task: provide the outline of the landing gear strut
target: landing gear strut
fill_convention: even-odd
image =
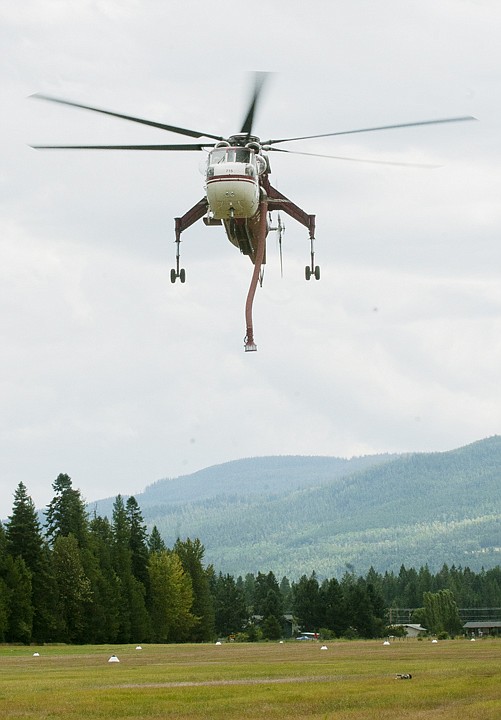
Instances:
[[[310,235],[310,265],[305,267],[305,278],[308,282],[312,276],[317,280],[321,279],[320,278],[320,267],[314,265],[314,237]]]
[[[176,243],[176,268],[172,268],[170,274],[171,283],[175,283],[178,277],[183,284],[186,279],[185,269],[183,268],[180,269],[180,237],[177,237],[175,241]]]
[[[171,282],[175,283],[178,277],[183,284],[186,279],[186,274],[184,269],[180,268],[180,253],[181,233],[192,225],[206,214],[208,206],[206,197],[204,197],[184,214],[182,217],[175,218],[176,267],[171,270],[170,275]]]

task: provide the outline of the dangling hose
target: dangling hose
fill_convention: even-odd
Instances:
[[[245,340],[245,351],[257,351],[257,346],[254,341],[253,333],[252,310],[253,301],[257,285],[264,256],[266,238],[267,218],[267,211],[268,203],[266,195],[260,202],[260,215],[258,229],[258,239],[253,273],[247,297],[245,312],[247,333]]]

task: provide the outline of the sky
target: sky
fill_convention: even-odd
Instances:
[[[221,0],[165,3],[153,0],[0,0],[0,376],[0,518],[11,513],[14,490],[22,480],[38,508],[52,500],[52,483],[60,472],[68,473],[86,500],[139,492],[158,479],[183,475],[216,464],[244,457],[297,454],[348,457],[375,453],[449,450],[501,432],[501,7],[498,0],[280,0],[250,3]],[[187,283],[170,283],[175,257],[174,220],[204,196],[203,153],[36,151],[29,144],[156,143],[183,142],[182,136],[74,108],[28,99],[38,92],[166,123],[226,136],[239,131],[247,108],[252,71],[270,72],[253,127],[259,137],[292,137],[471,114],[477,121],[315,139],[282,146],[307,152],[439,166],[435,169],[381,165],[273,153],[271,183],[317,220],[316,253],[322,280],[304,281],[310,245],[306,229],[284,215],[282,278],[276,233],[269,234],[265,278],[253,304],[257,353],[244,353],[245,301],[253,267],[218,228],[197,223],[183,234],[181,257]]]

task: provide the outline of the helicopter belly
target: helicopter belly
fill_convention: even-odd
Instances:
[[[255,179],[245,176],[232,176],[231,179],[226,177],[213,177],[207,181],[207,199],[214,219],[247,218],[255,215],[259,206],[259,186]]]

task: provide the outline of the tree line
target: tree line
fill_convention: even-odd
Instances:
[[[199,539],[179,539],[168,549],[155,525],[149,534],[136,498],[116,496],[110,518],[88,514],[85,502],[67,474],[60,474],[52,485],[54,496],[45,510],[43,525],[23,482],[15,490],[12,513],[0,531],[0,641],[20,643],[64,642],[68,643],[205,642],[229,635],[241,640],[276,639],[301,631],[317,632],[326,637],[381,637],[389,633],[389,607],[419,608],[412,619],[434,632],[460,633],[462,625],[458,607],[501,606],[501,567],[475,573],[466,568],[444,567],[434,575],[426,566],[418,570],[401,567],[399,574],[370,572],[360,577],[349,567],[341,578],[319,579],[314,573],[291,581],[284,576],[280,582],[272,571],[235,577],[204,563],[204,547]]]

